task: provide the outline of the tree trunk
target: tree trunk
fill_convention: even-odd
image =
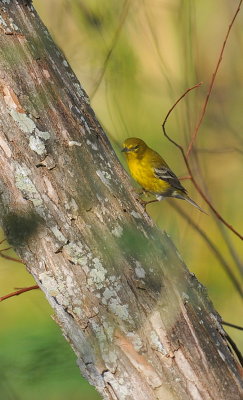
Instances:
[[[1,166],[0,171],[1,219],[6,235],[45,294],[55,313],[55,318],[76,354],[82,375],[100,392],[104,399],[165,400],[222,400],[241,400],[239,367],[228,348],[220,321],[202,286],[187,269],[170,239],[155,226],[136,199],[129,180],[110,145],[89,104],[89,100],[62,54],[55,45],[29,2],[22,0],[2,0],[0,24],[0,158]]]

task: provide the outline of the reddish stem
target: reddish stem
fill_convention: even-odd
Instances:
[[[162,125],[162,127],[165,137],[171,142],[178,148],[179,148],[181,152],[188,171],[192,181],[195,187],[200,194],[213,212],[214,212],[218,219],[243,241],[243,236],[234,228],[227,222],[225,220],[214,207],[211,203],[210,201],[204,193],[196,181],[192,173],[192,171],[190,167],[189,162],[184,151],[183,147],[176,142],[168,136],[165,129],[165,125],[167,121],[169,116],[175,107],[179,102],[180,100],[184,98],[187,93],[194,89],[199,87],[202,84],[200,83],[186,90],[174,104],[170,109],[167,114]]]
[[[189,176],[185,176],[179,177],[179,179],[180,181],[185,180],[191,180],[192,178],[190,175]]]
[[[24,264],[23,261],[17,259],[13,257],[9,256],[6,255],[1,253],[1,250],[0,252],[0,257],[4,258],[8,260],[14,261],[19,263]]]
[[[223,57],[223,55],[227,41],[228,41],[229,35],[233,25],[238,13],[239,13],[241,6],[243,0],[240,0],[237,8],[232,20],[230,24],[221,49],[219,57],[217,62],[216,67],[213,73],[208,92],[205,100],[199,120],[196,126],[194,131],[186,153],[186,158],[188,159],[193,147],[195,141],[197,137],[198,133],[200,127],[205,114],[210,96],[213,88],[217,73]]]
[[[15,296],[22,294],[22,293],[36,289],[39,289],[39,286],[37,285],[33,285],[35,286],[32,286],[20,289],[14,292],[8,294],[4,296],[0,297],[0,302],[12,297]]]

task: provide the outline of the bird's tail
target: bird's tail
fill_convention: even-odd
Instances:
[[[185,193],[180,193],[178,190],[175,196],[172,197],[177,197],[177,198],[185,200],[191,204],[205,214],[208,214],[196,203]]]

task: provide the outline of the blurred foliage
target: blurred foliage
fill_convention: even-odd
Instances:
[[[169,108],[186,89],[202,80],[205,86],[190,93],[175,110],[169,120],[167,129],[170,136],[186,147],[198,118],[217,59],[230,22],[238,2],[217,0],[200,2],[180,0],[34,0],[34,5],[56,42],[60,46],[88,94],[94,94],[91,103],[123,163],[124,161],[119,151],[121,144],[126,137],[137,136],[142,138],[164,156],[174,172],[179,176],[187,175],[185,166],[177,149],[162,136],[161,123]],[[1,344],[1,398],[5,400],[18,399],[44,399],[51,400],[74,399],[94,400],[100,398],[80,377],[73,353],[50,318],[51,311],[40,290],[1,302]],[[243,50],[242,9],[236,20],[230,36],[204,121],[200,129],[195,152],[191,158],[194,174],[222,215],[239,231],[243,231],[243,211],[242,204],[243,188],[242,171],[243,149],[243,124],[241,106],[243,102],[243,59],[239,56]],[[170,234],[189,268],[207,288],[211,299],[224,320],[242,325],[242,304],[239,296],[217,260],[205,243],[188,224],[169,204],[171,199],[148,207],[149,212],[156,223]],[[216,245],[240,280],[240,275],[218,223],[212,215],[206,216],[181,201],[180,206],[185,210]],[[2,295],[12,291],[14,287],[32,285],[33,281],[20,264],[2,260],[0,287]],[[242,242],[230,232],[224,229],[224,234],[243,265]],[[193,188],[190,181],[183,181],[191,196],[205,209],[205,205]],[[243,334],[227,327],[227,330],[239,347],[243,348]],[[103,74],[99,88],[97,83]]]

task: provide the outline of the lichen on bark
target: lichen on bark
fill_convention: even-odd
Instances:
[[[23,1],[3,2],[0,39],[0,107],[1,123],[0,136],[1,220],[8,238],[45,294],[55,313],[55,318],[76,353],[81,372],[99,391],[105,399],[160,399],[203,400],[214,399],[241,400],[241,381],[237,364],[227,346],[219,318],[201,285],[187,269],[168,236],[154,225],[137,200],[128,178],[95,116],[87,97],[61,52],[55,45],[31,5]],[[5,29],[12,30],[10,35]]]

